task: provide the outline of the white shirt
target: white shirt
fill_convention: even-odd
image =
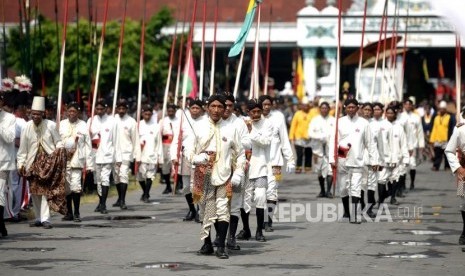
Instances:
[[[116,129],[116,134],[115,155],[116,162],[132,162],[135,158],[135,161],[140,161],[141,155],[141,149],[139,139],[139,135],[135,119],[126,114],[122,118],[118,115],[115,115]]]
[[[386,163],[399,165],[400,164],[409,164],[409,155],[407,142],[405,132],[403,127],[396,121],[392,123],[388,133],[388,145],[389,155],[385,162]]]
[[[202,130],[197,129],[196,125],[203,120],[208,120],[208,117],[204,115],[200,116],[196,119],[194,119],[190,116],[183,116],[182,121],[182,127],[181,124],[181,120],[179,120],[180,125],[174,129],[178,130],[182,129],[181,149],[185,146],[185,142],[188,141],[188,136],[192,134],[195,138],[198,132]],[[177,156],[178,152],[179,139],[180,131],[176,131],[174,135],[173,141],[170,146],[170,156],[171,160],[179,161]]]
[[[32,120],[27,123],[21,135],[21,141],[17,156],[17,166],[19,169],[23,167],[27,170],[29,170],[35,158],[40,145],[48,155],[50,154],[57,148],[63,147],[60,136],[56,128],[56,124],[49,120],[43,119],[39,126],[35,126],[34,122]]]
[[[195,154],[196,155],[206,151],[210,146],[214,140],[216,156],[211,178],[212,185],[217,186],[224,185],[231,176],[233,166],[235,168],[234,172],[235,174],[244,175],[245,155],[240,139],[238,131],[230,126],[230,124],[222,120],[215,123],[209,118],[208,120],[203,120],[195,127],[200,130],[195,138],[193,135],[189,135],[185,148],[186,156],[191,163]]]
[[[72,123],[67,119],[60,121],[60,127],[59,132],[64,146],[67,150],[74,149],[76,150],[72,158],[68,162],[68,166],[71,168],[82,168],[86,167],[86,169],[93,170],[93,165],[92,150],[90,138],[86,123],[83,121],[78,119],[76,122]],[[77,144],[75,143],[77,138]]]
[[[406,134],[409,151],[418,148],[424,148],[425,146],[424,134],[420,116],[418,114],[411,112],[402,112],[398,119],[403,126]]]
[[[378,161],[375,154],[375,148],[369,124],[367,120],[356,115],[352,118],[345,116],[339,119],[338,126],[338,139],[336,144],[334,133],[331,137],[331,149],[334,149],[334,145],[349,148],[350,147],[346,160],[346,167],[356,167],[360,168],[366,165],[378,165]],[[335,163],[334,154],[329,154],[329,159],[330,163]],[[368,160],[365,160],[364,155],[364,150],[368,150]]]
[[[455,173],[461,166],[459,162],[459,160],[457,156],[457,150],[459,150],[462,154],[465,153],[465,127],[461,126],[463,127],[456,128],[458,127],[455,127],[447,145],[445,150],[445,154],[449,162],[451,169],[451,171]]]
[[[265,117],[269,121],[273,128],[272,132],[272,136],[270,150],[270,158],[271,166],[284,166],[284,158],[287,164],[291,163],[293,164],[295,163],[293,151],[290,143],[284,116],[280,111],[272,110],[269,115]]]
[[[329,149],[330,138],[334,129],[335,125],[335,117],[327,115],[329,116],[324,117],[321,115],[317,115],[310,123],[308,135],[311,140],[312,153],[320,157],[324,156],[328,156],[330,154]]]
[[[176,116],[172,120],[170,117],[166,116],[161,120],[161,130],[162,140],[169,138],[173,139],[175,134],[175,133],[179,131],[180,121]],[[166,144],[170,144],[172,143],[168,143]]]
[[[246,124],[243,118],[239,118],[234,114],[230,114],[232,115],[228,118],[223,121],[230,123],[233,127],[235,127],[236,128],[239,134],[242,145],[244,149],[244,150],[248,150],[252,147],[248,129]]]
[[[99,140],[99,144],[98,149],[94,149],[95,159],[95,164],[104,164],[113,163],[115,160],[115,154],[116,128],[115,121],[114,117],[105,114],[101,117],[95,114],[92,121],[90,118],[87,123],[88,129],[90,128],[90,132],[91,140]]]
[[[270,151],[272,136],[273,128],[268,119],[262,119],[257,122],[252,122],[252,129],[249,134],[249,136],[252,142],[252,152],[250,161],[249,172],[249,179],[254,179],[265,176],[268,176],[268,166],[270,162]]]
[[[139,138],[141,150],[141,155],[140,160],[142,163],[155,164],[159,164],[163,163],[163,153],[162,149],[161,136],[158,123],[154,121],[150,120],[147,122],[143,119],[139,124]]]
[[[7,171],[16,169],[15,148],[15,143],[14,145],[15,137],[15,122],[16,120],[14,115],[3,110],[0,110],[0,171]]]

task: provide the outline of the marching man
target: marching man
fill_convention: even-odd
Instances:
[[[334,135],[331,136],[331,149],[337,147],[337,186],[339,188],[344,208],[344,214],[343,218],[349,219],[351,223],[359,224],[362,222],[357,218],[358,206],[361,196],[361,184],[364,171],[364,167],[367,163],[374,172],[378,169],[375,153],[375,147],[371,136],[371,132],[368,121],[362,118],[357,115],[358,107],[358,101],[354,99],[345,100],[345,110],[347,115],[339,119],[337,134],[337,141]],[[329,162],[334,170],[336,167],[336,162],[334,154],[329,154]],[[351,196],[354,207],[354,213],[352,217],[350,211],[349,196]],[[368,160],[365,160],[364,155],[366,149],[368,152]]]

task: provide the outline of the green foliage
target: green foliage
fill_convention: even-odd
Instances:
[[[58,90],[61,46],[61,38],[57,46],[57,32],[55,22],[51,21],[39,16],[40,24],[30,27],[30,35],[20,34],[19,27],[12,29],[9,34],[7,51],[8,59],[8,66],[19,74],[24,74],[31,76],[35,91],[41,91],[42,72],[44,76],[48,95],[56,95]],[[101,28],[93,26],[86,19],[80,19],[78,23],[69,23],[67,27],[66,52],[63,93],[76,91],[78,87],[83,94],[88,94],[96,71]],[[155,92],[163,91],[166,80],[171,42],[171,38],[161,35],[161,29],[173,22],[171,12],[168,8],[163,8],[146,22],[146,29],[144,53],[143,88],[145,94],[150,91],[152,99]],[[119,94],[126,96],[134,96],[137,92],[138,82],[141,33],[141,21],[137,21],[126,18],[119,85]],[[112,21],[107,23],[103,50],[99,84],[99,93],[103,96],[108,95],[115,85],[117,58],[121,21]],[[29,60],[25,57],[27,48],[30,52]],[[62,33],[62,27],[60,24],[58,32],[60,38]],[[158,93],[157,97],[162,97]]]

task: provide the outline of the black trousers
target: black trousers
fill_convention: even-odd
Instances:
[[[439,169],[440,169],[440,167],[444,156],[445,166],[443,167],[447,168],[450,168],[449,162],[445,156],[444,149],[443,149],[440,147],[434,147],[434,155],[433,164],[434,168]]]
[[[297,160],[296,167],[301,167],[303,162],[304,162],[304,166],[305,168],[309,168],[312,167],[312,151],[311,147],[304,147],[296,145],[295,144],[295,149],[297,157]]]

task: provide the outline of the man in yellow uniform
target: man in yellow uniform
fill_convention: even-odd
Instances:
[[[433,145],[434,149],[434,154],[433,165],[432,170],[436,171],[439,170],[443,157],[445,148],[454,128],[455,124],[455,118],[446,112],[447,104],[445,101],[441,101],[439,104],[438,114],[435,116],[429,142]],[[447,159],[445,159],[445,168],[450,168]]]
[[[312,150],[310,146],[310,140],[308,136],[308,129],[313,116],[318,115],[313,112],[310,112],[310,107],[309,102],[307,98],[303,98],[301,104],[300,109],[295,113],[291,123],[289,134],[289,139],[294,146],[297,156],[296,171],[294,172],[298,173],[302,172],[302,165],[304,161],[304,171],[306,172],[311,170],[312,162]]]

